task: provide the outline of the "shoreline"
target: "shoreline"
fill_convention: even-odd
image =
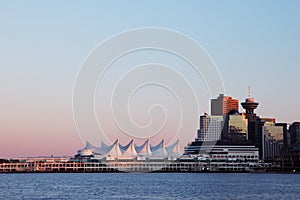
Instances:
[[[15,171],[13,172],[0,172],[0,175],[5,174],[78,174],[82,173],[91,174],[95,173],[104,174],[148,174],[146,173],[153,174],[198,174],[196,173],[203,174],[283,174],[300,174],[300,172],[278,172],[272,171],[268,172],[248,171],[238,171],[240,172],[232,171],[225,172],[223,171],[149,171],[145,172],[141,171],[133,171],[129,172],[123,171]]]

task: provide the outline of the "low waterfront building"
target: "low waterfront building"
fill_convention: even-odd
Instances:
[[[239,142],[233,143],[235,142],[221,141],[214,142],[200,141],[195,141],[185,147],[185,154],[184,152],[185,157],[192,159],[198,158],[198,160],[207,162],[209,165],[209,171],[246,171],[255,166],[259,166],[259,149],[249,143],[245,142],[242,144]]]

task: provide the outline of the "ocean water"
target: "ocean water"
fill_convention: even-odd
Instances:
[[[129,174],[111,173],[65,173],[46,173],[44,174],[0,174],[0,199],[213,199],[258,199],[262,200],[269,199],[300,199],[300,174],[237,174],[181,173],[133,173]]]

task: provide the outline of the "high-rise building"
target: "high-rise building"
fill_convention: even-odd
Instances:
[[[198,131],[198,137],[197,137],[198,139],[203,141],[206,134],[208,130],[208,115],[209,114],[205,113],[201,116],[200,117],[200,124],[199,128],[200,127]]]
[[[264,155],[264,136],[263,131],[264,121],[261,121],[257,116],[255,120],[248,121],[248,138],[251,142],[251,144],[257,146],[255,147],[259,148],[259,155],[260,159],[263,159]]]
[[[216,141],[221,139],[221,135],[223,127],[223,123],[224,119],[223,116],[209,116],[206,112],[204,115],[200,116],[200,128],[198,131],[198,136],[197,140],[200,141]]]
[[[281,156],[283,150],[284,144],[283,139],[284,141],[284,126],[271,122],[265,122],[264,127],[263,125],[264,141],[264,159],[270,160],[274,160],[274,158]]]
[[[234,110],[239,110],[239,103],[237,99],[233,99],[232,97],[228,96],[224,96],[224,94],[220,94],[218,98],[214,99],[211,99],[211,115],[215,115],[217,116],[224,115],[228,114],[229,111]]]
[[[291,142],[290,140],[291,145],[295,145],[300,144],[300,122],[294,122],[289,128],[290,138]]]
[[[287,125],[287,123],[275,123],[275,126],[279,126],[282,127],[283,131],[283,144],[285,148],[290,144],[290,138],[288,134]]]
[[[228,117],[228,131],[227,137],[228,140],[239,141],[244,141],[248,139],[248,121],[245,114],[239,114],[238,112],[234,114],[232,113],[230,113]]]

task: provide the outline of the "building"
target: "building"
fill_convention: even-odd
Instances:
[[[240,141],[244,141],[248,139],[248,121],[245,114],[239,114],[237,111],[235,112],[230,111],[228,117],[228,121],[227,138],[225,139],[229,140]]]
[[[287,123],[275,123],[275,126],[281,126],[283,129],[283,144],[285,149],[287,148],[290,143],[290,138],[289,133],[287,127]]]
[[[257,102],[255,102],[254,98],[251,98],[250,95],[250,88],[249,91],[249,95],[247,99],[243,102],[241,103],[242,107],[246,110],[246,117],[248,120],[248,140],[250,140],[252,145],[255,145],[259,150],[259,155],[260,159],[263,159],[264,155],[264,140],[263,127],[265,122],[263,121],[257,116],[256,115],[254,111],[258,106],[260,104]]]
[[[211,116],[206,113],[204,115],[200,116],[200,128],[198,131],[198,136],[197,140],[202,141],[216,141],[221,139],[221,135],[223,128],[224,121],[224,117],[222,116]]]
[[[267,124],[274,124],[275,122],[275,118],[271,118],[261,117],[259,118]]]
[[[284,144],[283,139],[284,141],[284,126],[279,125],[271,122],[266,122],[263,127],[264,141],[264,154],[263,158],[266,160],[273,160],[277,157],[281,156],[283,150]]]
[[[291,125],[290,125],[289,129],[290,137],[290,141],[291,145],[295,145],[300,144],[300,122],[295,122]]]
[[[257,146],[255,147],[259,148],[259,153],[260,159],[263,159],[264,155],[264,137],[263,130],[264,122],[262,121],[257,117],[257,119],[249,122],[248,127],[248,138],[251,142],[251,144]]]
[[[198,131],[198,137],[192,142],[185,147],[184,156],[179,158],[180,162],[188,161],[192,161],[202,163],[202,166],[210,171],[247,171],[254,166],[259,166],[259,148],[257,147],[247,140],[248,136],[248,120],[246,114],[240,114],[238,111],[238,100],[220,94],[218,98],[211,100],[211,115],[205,114],[200,117],[200,128]]]
[[[202,162],[206,162],[208,167],[209,171],[248,171],[252,168],[259,165],[259,151],[255,146],[244,143],[244,144],[237,143],[235,144],[232,142],[230,143],[222,141],[217,141],[217,143],[212,142],[194,141],[189,145],[185,147],[185,154],[188,158],[182,157],[179,159],[182,161],[190,159]]]
[[[93,157],[101,159],[111,160],[122,159],[151,158],[161,159],[166,158],[182,156],[182,152],[180,151],[179,142],[178,140],[172,145],[166,147],[163,139],[161,142],[155,145],[152,145],[148,138],[144,143],[140,145],[135,144],[134,140],[131,140],[128,144],[124,145],[120,144],[118,138],[113,144],[107,145],[103,143],[100,147],[95,146],[87,142],[86,146],[82,149],[78,150],[77,157]]]
[[[254,110],[258,107],[259,103],[254,101],[254,98],[248,97],[248,98],[244,100],[246,101],[241,103],[242,107],[246,110],[246,115],[249,120],[256,120],[256,113],[255,115]]]
[[[218,98],[216,99],[211,99],[211,115],[215,116],[226,115],[231,110],[239,110],[239,103],[237,99],[233,99],[232,97],[228,96],[224,96],[224,94],[220,94]]]

